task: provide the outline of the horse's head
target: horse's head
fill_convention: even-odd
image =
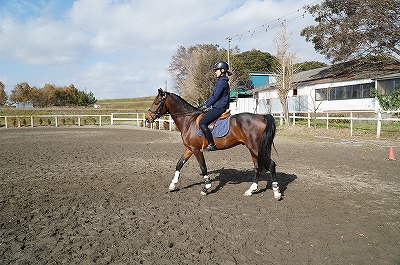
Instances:
[[[165,92],[161,89],[158,89],[158,94],[154,100],[150,108],[146,114],[145,117],[146,121],[150,123],[154,122],[156,119],[163,115],[168,113],[168,110],[166,104],[166,99],[169,93]]]

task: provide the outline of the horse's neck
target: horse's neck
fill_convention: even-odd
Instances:
[[[196,114],[195,116],[195,109],[190,104],[185,101],[176,99],[175,98],[169,102],[168,101],[168,106],[169,112],[176,125],[181,132],[188,128],[189,128],[190,123],[191,125],[197,116]]]

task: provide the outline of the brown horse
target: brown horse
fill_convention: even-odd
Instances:
[[[230,148],[240,144],[244,145],[249,149],[255,168],[255,173],[252,185],[243,195],[250,196],[258,189],[258,183],[260,175],[263,169],[270,171],[274,196],[276,199],[280,199],[281,195],[276,177],[276,164],[271,158],[271,149],[276,129],[275,121],[272,115],[262,115],[250,113],[242,113],[231,116],[229,123],[230,129],[226,136],[214,140],[218,150]],[[172,180],[168,190],[172,191],[175,190],[179,179],[181,169],[191,156],[194,154],[199,164],[205,183],[201,193],[205,196],[211,187],[211,182],[207,174],[207,169],[203,153],[203,148],[207,145],[207,141],[204,136],[199,136],[196,132],[196,119],[202,112],[177,95],[159,89],[158,94],[145,117],[147,122],[151,123],[163,115],[170,114],[180,132],[186,150],[178,161],[176,167],[175,175]]]

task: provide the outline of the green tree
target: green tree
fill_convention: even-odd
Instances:
[[[305,6],[306,10],[313,16],[318,24],[315,26],[308,26],[301,31],[301,36],[305,37],[307,41],[312,42],[316,51],[326,56],[326,58],[334,63],[348,61],[352,59],[383,55],[393,58],[398,61],[400,56],[400,0],[326,0],[321,3]]]
[[[274,69],[272,67],[277,59],[273,56],[267,52],[263,52],[259,50],[254,49],[249,51],[248,51],[231,56],[231,63],[234,70],[235,74],[239,80],[245,82],[247,90],[253,88],[253,85],[250,80],[249,73],[251,71],[255,71],[270,72]]]
[[[6,104],[8,97],[5,91],[5,87],[3,83],[0,80],[0,106],[2,106]]]
[[[382,109],[386,111],[396,111],[400,110],[400,86],[397,86],[396,89],[391,92],[391,93],[383,95],[376,92],[375,93],[376,96]]]
[[[315,61],[305,61],[307,62],[297,63],[295,64],[295,68],[297,68],[299,72],[304,71],[305,71],[322,67],[326,67],[327,65],[326,63]]]
[[[25,107],[27,103],[32,101],[32,96],[33,96],[32,92],[33,90],[32,89],[27,82],[23,82],[14,86],[14,89],[11,91],[10,100],[15,103],[19,103],[23,105]]]

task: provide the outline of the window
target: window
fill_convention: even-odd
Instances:
[[[327,88],[322,88],[324,89],[316,89],[315,92],[315,99],[316,101],[320,101],[327,100]]]
[[[400,78],[395,78],[397,79],[383,80],[378,81],[378,88],[382,89],[384,90],[384,94],[388,94],[395,90],[396,89],[400,88]]]
[[[372,92],[374,88],[374,84],[372,81],[371,83],[342,86],[325,88],[321,89],[315,89],[315,100],[319,101],[328,100],[338,100],[353,99],[368,98],[372,98],[373,96]],[[399,80],[399,87],[400,85],[400,78]]]

